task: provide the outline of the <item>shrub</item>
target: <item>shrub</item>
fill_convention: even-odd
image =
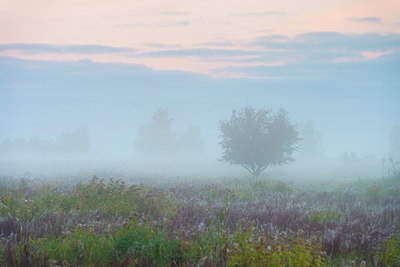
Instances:
[[[160,266],[178,265],[181,260],[183,253],[181,252],[180,245],[177,240],[168,238],[166,234],[161,231],[152,228],[146,225],[139,225],[135,221],[128,227],[121,228],[115,235],[114,252],[115,257],[120,261],[135,265],[148,265],[148,264]]]
[[[54,238],[48,237],[36,240],[34,239],[30,239],[28,244],[31,249],[31,255],[35,263],[43,263],[47,262],[52,264],[75,265],[93,264],[100,265],[108,265],[111,261],[112,251],[111,236],[97,235],[90,228],[86,229],[78,226],[74,233],[66,233],[65,235]],[[20,254],[16,258],[22,258]],[[18,247],[22,247],[21,243]]]
[[[365,192],[365,200],[371,203],[375,203],[379,201],[383,196],[383,190],[381,186],[376,184],[367,188]]]
[[[292,192],[293,190],[293,188],[289,186],[286,182],[278,180],[272,180],[270,184],[269,185],[269,190],[273,192]]]
[[[183,254],[178,240],[169,237],[163,232],[148,225],[140,225],[135,221],[120,228],[114,233],[106,233],[96,234],[92,228],[80,225],[79,224],[73,232],[68,232],[57,237],[47,237],[39,239],[28,238],[18,243],[14,240],[7,245],[8,250],[13,250],[10,257],[15,265],[24,265],[24,262],[29,261],[33,265],[49,264],[54,265],[60,264],[71,266],[84,265],[107,266],[111,264],[118,266],[133,265],[144,265],[163,266],[178,265],[181,260]]]
[[[281,192],[293,192],[293,188],[283,181],[275,179],[270,179],[272,180],[260,180],[254,181],[251,185],[254,191],[255,190],[266,190],[274,193]]]
[[[320,224],[324,224],[337,222],[341,220],[344,216],[343,214],[338,211],[323,211],[319,212],[311,212],[309,215],[309,220],[312,222]]]
[[[228,266],[323,266],[325,252],[323,251],[319,240],[306,239],[303,232],[301,231],[292,236],[288,236],[285,232],[281,232],[277,237],[273,238],[262,237],[257,239],[254,236],[252,230],[243,231],[242,233],[240,229],[235,233],[233,240],[232,245],[229,251]]]
[[[381,266],[400,266],[400,233],[397,233],[392,235],[381,244],[377,251],[376,259],[377,259]]]

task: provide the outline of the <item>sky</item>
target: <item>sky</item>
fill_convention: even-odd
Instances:
[[[0,140],[38,136],[54,138],[64,132],[71,132],[81,127],[89,127],[94,150],[102,152],[130,153],[138,128],[149,121],[157,106],[168,106],[177,131],[194,124],[200,126],[211,155],[218,154],[218,121],[228,118],[232,109],[250,105],[261,108],[286,108],[294,122],[312,121],[322,134],[325,154],[334,157],[348,150],[364,154],[373,153],[380,157],[388,153],[387,136],[392,126],[400,125],[400,74],[400,0],[346,0],[216,1],[175,1],[35,0],[0,0]]]
[[[227,77],[252,76],[251,72],[228,69],[226,67],[244,68],[254,66],[274,66],[303,61],[301,46],[313,41],[334,42],[339,41],[348,46],[352,41],[361,42],[372,33],[396,40],[400,31],[400,2],[396,0],[336,0],[320,1],[316,0],[298,1],[289,0],[277,1],[261,1],[255,0],[245,1],[135,1],[121,0],[112,2],[103,0],[60,0],[56,1],[44,0],[24,0],[20,1],[0,0],[0,44],[37,44],[57,46],[58,47],[13,47],[3,48],[0,55],[31,59],[60,60],[73,60],[89,58],[98,62],[120,62],[142,64],[156,70],[176,69]],[[384,46],[372,36],[367,44],[348,51],[349,47],[326,47],[327,51],[320,52],[336,52],[330,60],[343,61],[371,60],[381,55],[398,52],[398,46]],[[346,34],[347,40],[336,40],[336,36],[314,35],[309,34],[326,32]],[[96,47],[79,47],[79,45],[96,45]],[[71,49],[64,47],[70,45],[78,46]]]

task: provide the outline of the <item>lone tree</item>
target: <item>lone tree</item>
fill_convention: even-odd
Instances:
[[[286,111],[282,109],[275,113],[264,109],[256,110],[250,107],[245,107],[238,112],[232,110],[232,115],[230,120],[223,120],[219,122],[220,133],[220,144],[223,150],[222,161],[242,166],[255,178],[259,176],[261,172],[271,165],[278,165],[293,161],[292,154],[297,148],[297,143],[300,139],[296,125],[291,124],[288,118]]]

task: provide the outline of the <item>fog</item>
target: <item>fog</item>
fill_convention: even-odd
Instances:
[[[331,79],[326,77],[279,79],[235,78],[213,78],[209,76],[180,71],[155,71],[139,65],[85,61],[57,62],[18,59],[3,57],[0,61],[0,175],[43,175],[85,173],[104,171],[138,174],[149,173],[156,174],[191,175],[214,174],[221,175],[246,174],[244,169],[219,161],[222,152],[219,143],[219,121],[230,117],[232,110],[248,106],[274,110],[285,109],[292,123],[296,124],[301,137],[300,146],[294,155],[295,161],[289,164],[267,168],[266,173],[312,173],[347,172],[356,175],[382,176],[387,174],[399,158],[400,90],[399,77],[386,71],[393,63],[376,70],[376,76],[371,76],[367,71],[350,78],[346,72],[333,72]]]

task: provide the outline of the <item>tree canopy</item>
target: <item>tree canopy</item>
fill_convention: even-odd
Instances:
[[[230,120],[223,120],[219,122],[220,136],[220,142],[223,152],[221,160],[232,164],[236,164],[241,166],[248,170],[253,177],[258,177],[263,170],[272,165],[279,165],[293,161],[292,154],[297,148],[297,144],[300,138],[296,125],[291,124],[286,111],[282,109],[275,113],[265,109],[261,109],[257,110],[251,107],[245,107],[239,111],[233,110]]]
[[[160,157],[164,157],[172,153],[176,150],[177,137],[175,132],[171,128],[172,119],[170,119],[167,108],[159,107],[153,115],[151,124],[145,125],[139,129],[139,135],[136,144],[137,149],[141,152],[142,156]]]
[[[173,130],[172,125],[172,119],[171,119],[167,108],[159,107],[152,116],[152,120],[150,124],[142,126],[139,130],[138,137],[136,143],[136,149],[140,156],[147,160],[160,161],[162,162],[174,160],[189,160],[194,160],[201,154],[203,146],[203,140],[201,136],[200,128],[195,126],[188,127],[185,131],[179,134]]]
[[[400,161],[400,127],[393,127],[390,132],[389,137],[389,155],[392,159],[393,160]]]
[[[299,154],[300,158],[304,160],[314,160],[322,157],[323,153],[322,135],[315,127],[313,121],[308,121],[301,124],[300,129],[300,134],[301,138]]]

